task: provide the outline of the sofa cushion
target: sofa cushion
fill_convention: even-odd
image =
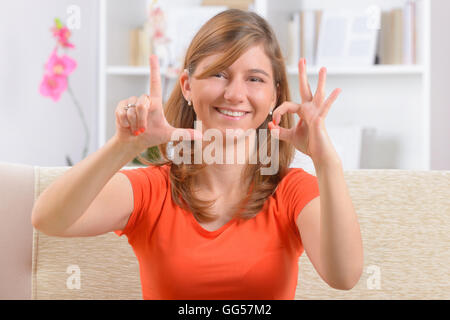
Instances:
[[[117,237],[114,233],[110,233],[94,237],[85,237],[65,238],[48,236],[34,229],[33,243],[32,299],[142,299],[138,263],[133,251],[126,238]],[[36,176],[38,183],[36,187],[36,198],[58,177],[66,171],[69,167],[36,167]]]

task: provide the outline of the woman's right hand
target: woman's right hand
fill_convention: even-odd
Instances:
[[[150,55],[150,95],[143,94],[139,98],[133,97],[120,101],[115,111],[116,121],[116,135],[119,140],[138,144],[144,150],[148,148],[173,141],[177,141],[181,139],[174,139],[174,133],[176,130],[178,136],[182,135],[184,139],[188,140],[201,139],[203,134],[199,131],[194,129],[185,129],[175,128],[168,123],[164,115],[162,97],[161,83],[158,58],[156,55]],[[129,104],[137,105],[125,111],[125,107]]]

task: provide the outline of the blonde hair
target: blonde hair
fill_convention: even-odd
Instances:
[[[266,20],[255,13],[236,9],[231,9],[219,13],[204,24],[194,37],[189,46],[185,55],[183,69],[187,69],[191,77],[201,60],[212,54],[223,53],[220,59],[195,78],[203,79],[222,71],[231,65],[248,49],[256,45],[262,45],[265,53],[271,61],[274,78],[274,87],[277,92],[276,106],[290,100],[289,90],[284,59],[274,32]],[[252,181],[251,192],[234,207],[235,211],[234,217],[249,219],[257,215],[263,208],[266,199],[274,193],[278,184],[287,173],[294,156],[294,146],[280,139],[278,152],[279,154],[278,173],[273,175],[261,175],[261,167],[270,167],[271,163],[264,165],[260,163],[254,164],[247,163],[243,172],[242,181]],[[182,163],[177,165],[167,156],[167,143],[158,146],[161,156],[165,159],[154,162],[150,162],[140,156],[138,158],[144,164],[157,166],[170,165],[170,178],[172,197],[176,204],[183,208],[192,212],[199,222],[210,222],[216,220],[216,216],[207,211],[214,204],[216,200],[206,201],[195,198],[194,192],[193,177],[201,173],[207,164]],[[194,128],[194,123],[196,116],[193,108],[189,106],[183,95],[178,81],[164,107],[164,113],[168,122],[175,128]],[[292,128],[294,122],[292,114],[287,113],[282,116],[279,125],[285,128]],[[268,117],[257,130],[265,128],[268,132],[265,144],[266,150],[270,150],[271,135],[267,124],[272,120]],[[257,141],[257,151],[259,155],[259,141]],[[180,142],[173,141],[173,146]],[[191,150],[195,149],[192,141]]]

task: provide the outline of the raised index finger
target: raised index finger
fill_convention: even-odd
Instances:
[[[160,74],[158,57],[154,54],[150,56],[150,97],[155,98],[161,98],[162,96]]]
[[[299,73],[299,85],[300,95],[303,103],[311,101],[313,97],[312,94],[308,81],[307,77],[306,66],[306,61],[303,57],[298,63]]]

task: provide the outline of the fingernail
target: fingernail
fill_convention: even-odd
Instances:
[[[145,132],[145,128],[141,128],[140,131],[140,133],[144,133]]]
[[[140,131],[135,131],[134,134],[136,136],[138,136],[140,133]]]

